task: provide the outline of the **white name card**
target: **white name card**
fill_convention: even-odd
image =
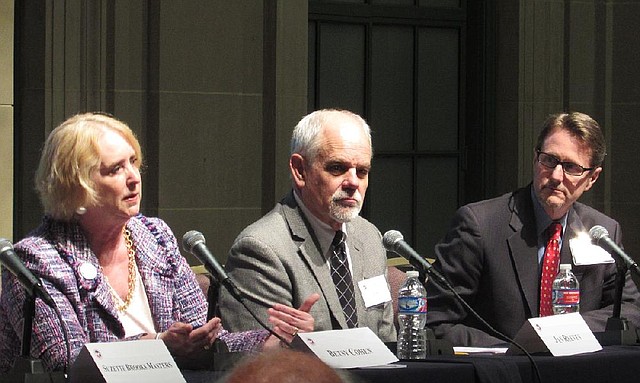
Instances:
[[[615,261],[609,253],[602,248],[592,243],[590,236],[587,233],[581,232],[574,238],[569,241],[574,264],[577,266],[599,264],[614,263]]]
[[[531,318],[527,321],[519,331],[514,340],[525,348],[530,353],[544,352],[548,351],[555,356],[565,356],[598,351],[603,349],[580,314],[578,313],[569,313],[571,314],[554,315],[545,317]],[[512,344],[507,351],[507,354],[520,354],[523,352]]]
[[[140,340],[136,341],[109,342],[105,343],[86,343],[72,367],[70,373],[70,382],[104,382],[108,383],[141,382],[186,382],[162,340]]]
[[[312,352],[328,365],[334,368],[349,368],[379,366],[397,362],[397,358],[375,334],[367,327],[348,329],[311,332],[307,333],[299,333],[292,344],[294,348]]]

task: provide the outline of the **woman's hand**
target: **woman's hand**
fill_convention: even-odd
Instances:
[[[193,328],[192,325],[180,322],[173,323],[168,330],[160,334],[159,339],[163,340],[172,355],[179,356],[183,356],[198,352],[204,349],[208,349],[213,343],[222,327],[220,318],[215,317],[199,328]]]
[[[320,294],[314,293],[307,298],[297,310],[293,308],[282,304],[276,304],[271,308],[268,309],[269,318],[268,319],[274,326],[273,331],[284,339],[290,343],[299,332],[310,332],[314,331],[314,319],[309,312],[314,304],[320,299]]]

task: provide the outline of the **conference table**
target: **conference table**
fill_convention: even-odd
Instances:
[[[640,346],[607,346],[597,352],[568,356],[533,355],[531,360],[523,355],[485,354],[434,356],[427,356],[426,360],[397,362],[385,367],[352,369],[348,371],[362,382],[373,383],[406,382],[410,383],[417,382],[497,383],[504,382],[514,383],[585,382],[593,383],[604,382],[640,382]],[[539,380],[533,366],[535,362],[540,376]]]
[[[358,383],[416,383],[420,382],[431,383],[449,382],[464,383],[537,383],[578,382],[601,383],[599,382],[632,383],[640,382],[640,346],[635,345],[631,346],[606,346],[600,351],[569,356],[533,355],[531,361],[527,356],[498,354],[448,355],[428,356],[425,360],[396,362],[386,366],[351,369],[340,371]],[[228,370],[219,371],[182,371],[188,383],[211,383],[220,381]],[[33,382],[65,382],[63,377],[34,380],[6,380],[0,375],[0,382],[10,381]],[[533,366],[533,362],[539,372],[539,380]]]

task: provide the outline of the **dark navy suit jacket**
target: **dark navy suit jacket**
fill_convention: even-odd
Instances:
[[[436,261],[434,265],[476,312],[492,326],[503,334],[513,338],[528,318],[538,317],[540,274],[535,215],[529,186],[493,199],[478,202],[461,207],[455,215],[449,232],[435,248]],[[581,231],[588,231],[594,225],[603,225],[616,243],[621,244],[621,230],[618,222],[583,204],[576,202],[569,211],[561,248],[561,263],[571,263],[573,271],[579,281],[581,295],[580,312],[593,332],[604,331],[607,320],[612,314],[614,299],[616,264],[604,264],[581,266],[573,264],[569,240]],[[448,293],[444,293],[432,283],[427,283],[429,311],[427,325],[435,331],[437,336],[448,339],[455,345],[484,346],[505,342],[489,334],[488,329],[469,313]],[[623,294],[622,315],[636,325],[640,326],[639,292],[635,284],[627,272]]]

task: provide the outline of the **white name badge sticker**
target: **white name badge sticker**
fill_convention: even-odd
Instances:
[[[531,318],[527,321],[519,331],[514,340],[525,348],[529,353],[550,351],[553,356],[565,356],[598,351],[603,349],[580,314],[578,313],[569,313],[571,314],[554,315],[545,317]],[[511,344],[506,354],[518,354],[522,351]]]
[[[614,263],[615,261],[607,251],[600,247],[595,245],[591,241],[591,239],[587,233],[580,233],[577,237],[570,239],[569,243],[570,245],[573,261],[576,266],[597,264]]]
[[[391,301],[391,297],[388,284],[383,274],[378,276],[359,281],[358,285],[365,304],[367,308]]]
[[[397,358],[377,336],[367,327],[358,328],[300,333],[294,339],[292,345],[296,349],[312,352],[328,365],[334,368],[349,368],[379,366],[397,362]]]
[[[123,382],[186,382],[162,340],[138,340],[134,341],[125,341],[98,343],[86,343],[72,367],[70,373],[70,382],[98,382],[103,381],[107,383]]]

